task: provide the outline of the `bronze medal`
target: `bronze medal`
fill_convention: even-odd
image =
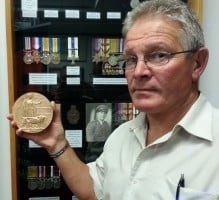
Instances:
[[[41,57],[38,50],[34,50],[36,51],[33,51],[33,61],[37,63],[37,64],[40,63],[41,59]]]
[[[59,64],[60,62],[60,57],[59,53],[53,53],[51,59],[51,63],[55,64]]]
[[[71,105],[71,106],[67,113],[67,119],[69,123],[73,125],[77,124],[79,119],[80,119],[80,114],[78,110],[77,109],[76,105]]]
[[[16,122],[18,127],[22,129],[24,132],[31,133],[37,133],[42,131],[48,127],[52,119],[53,115],[53,110],[49,101],[46,97],[39,93],[33,92],[28,92],[19,97],[16,101],[13,107],[13,111],[14,119]]]

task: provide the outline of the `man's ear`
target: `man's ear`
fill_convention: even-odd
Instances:
[[[197,50],[193,59],[194,59],[193,73],[192,74],[193,81],[197,81],[198,80],[205,69],[206,68],[209,56],[209,52],[207,48],[205,47],[201,47],[201,48]]]

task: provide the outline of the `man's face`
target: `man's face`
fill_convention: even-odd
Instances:
[[[103,121],[106,117],[107,113],[103,111],[100,111],[96,113],[96,118],[99,120]]]
[[[139,18],[130,29],[125,39],[125,54],[138,57],[139,61],[138,61],[135,69],[130,70],[126,70],[125,74],[128,82],[128,86],[131,97],[135,107],[141,111],[145,111],[149,113],[158,113],[171,111],[171,110],[183,105],[191,98],[195,89],[194,84],[198,80],[194,80],[192,75],[195,64],[193,57],[188,58],[185,54],[179,54],[170,59],[168,63],[162,66],[151,68],[146,65],[142,59],[146,55],[157,51],[174,52],[182,51],[184,50],[179,42],[178,35],[179,24],[169,21],[163,17],[148,16],[147,18]]]

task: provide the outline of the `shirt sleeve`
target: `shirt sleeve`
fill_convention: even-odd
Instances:
[[[89,168],[90,175],[93,181],[94,186],[94,190],[97,198],[99,200],[103,199],[103,190],[104,174],[104,166],[103,161],[104,153],[102,153],[97,159],[96,161],[92,162],[87,164]]]

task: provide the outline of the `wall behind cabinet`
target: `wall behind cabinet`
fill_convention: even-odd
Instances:
[[[10,142],[10,137],[9,124],[6,118],[6,116],[8,113],[9,102],[8,101],[8,81],[7,60],[6,41],[6,37],[5,8],[5,0],[0,0],[0,34],[0,48],[1,46],[0,53],[0,89],[1,93],[0,98],[0,167],[0,199],[3,200],[10,200],[12,199],[11,190],[11,173]]]

